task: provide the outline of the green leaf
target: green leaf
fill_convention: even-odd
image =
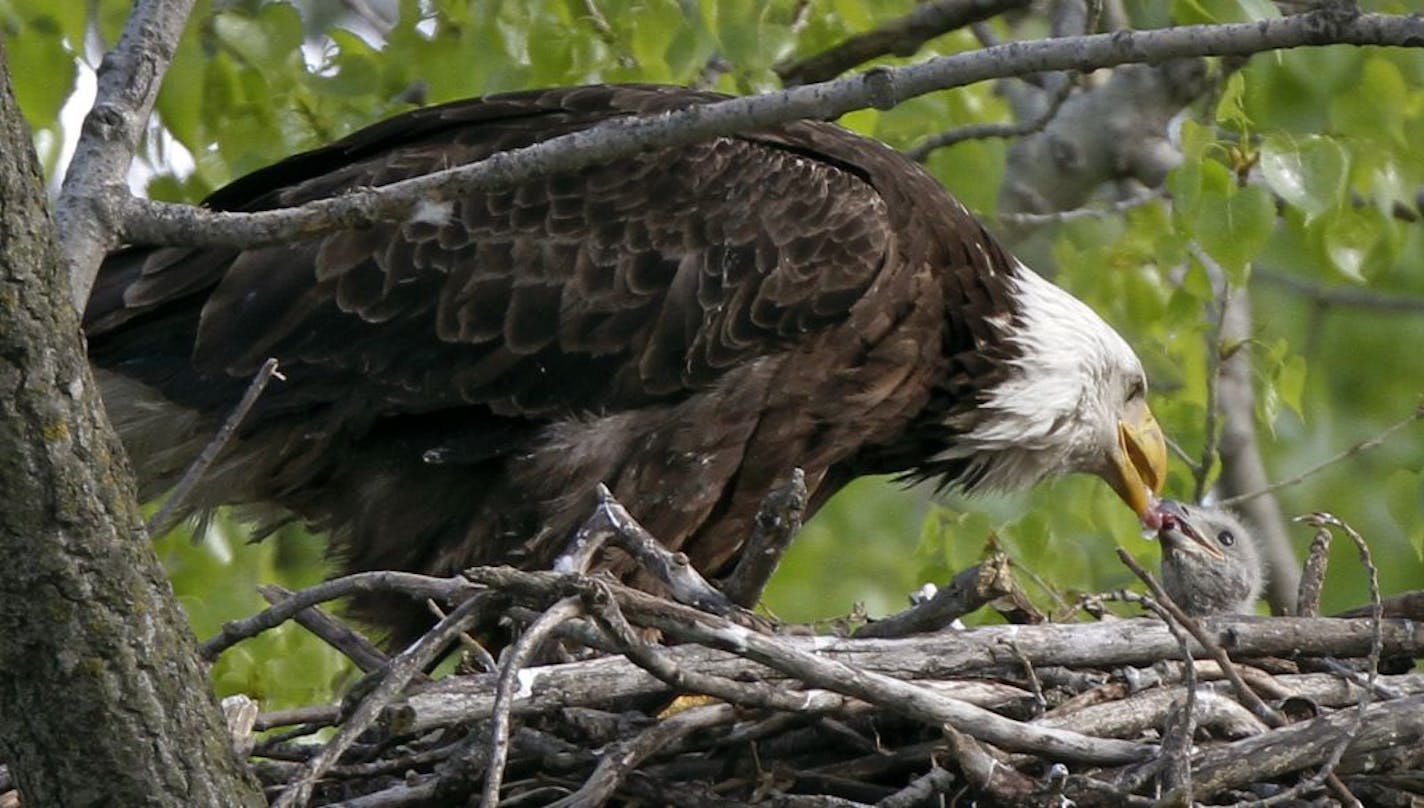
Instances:
[[[309,587],[325,576],[326,565],[321,560],[322,541],[299,530],[286,529],[259,544],[248,543],[248,529],[224,512],[217,517],[199,543],[192,543],[188,527],[180,527],[153,543],[167,570],[176,596],[184,606],[195,634],[204,639],[216,633],[224,622],[251,614],[265,606],[255,589],[259,582],[277,582],[289,588]],[[211,674],[219,695],[241,692],[260,699],[269,710],[332,700],[356,672],[347,659],[297,626],[289,623],[240,644],[217,660]]]
[[[1258,22],[1269,19],[1280,18],[1281,13],[1270,0],[1174,0],[1172,7],[1172,18],[1179,24],[1195,24],[1245,22]]]
[[[155,108],[163,124],[179,143],[195,154],[206,146],[207,135],[203,116],[211,111],[206,108],[207,99],[204,90],[206,82],[204,63],[207,57],[197,36],[187,36],[181,40],[170,68],[166,73]]]
[[[1243,72],[1238,71],[1231,74],[1222,90],[1216,109],[1216,119],[1219,123],[1230,124],[1236,129],[1244,131],[1249,128],[1251,122],[1245,110],[1245,76]]]
[[[270,3],[263,6],[256,17],[233,11],[219,14],[213,19],[213,29],[219,40],[242,58],[248,67],[265,72],[273,72],[294,59],[301,60],[300,49],[303,38],[301,19],[295,8],[284,3]]]
[[[59,113],[74,87],[78,68],[75,58],[65,46],[60,36],[60,22],[48,15],[37,14],[24,21],[16,35],[5,35],[5,45],[16,101],[32,129],[51,129],[57,125]]]
[[[1330,120],[1336,131],[1377,141],[1386,138],[1402,144],[1407,140],[1404,127],[1406,112],[1409,106],[1409,94],[1399,68],[1385,59],[1369,58],[1364,63],[1358,85],[1349,91],[1334,96],[1330,105]]]
[[[1205,250],[1226,269],[1233,283],[1244,283],[1247,265],[1265,245],[1274,228],[1276,218],[1275,207],[1270,194],[1263,188],[1256,186],[1237,189],[1230,185],[1222,186],[1218,183],[1204,183],[1199,202],[1189,221],[1190,231]],[[1230,174],[1224,166],[1208,162],[1207,167],[1216,167],[1208,175]]]
[[[1305,211],[1307,224],[1324,212],[1340,204],[1346,196],[1349,162],[1345,150],[1333,139],[1321,136],[1298,138],[1285,134],[1274,134],[1265,139],[1260,150],[1260,166],[1268,187],[1288,203]]]
[[[1300,418],[1304,418],[1302,400],[1307,374],[1306,358],[1297,354],[1288,357],[1280,364],[1274,380],[1277,394],[1282,402]]]
[[[1388,478],[1384,487],[1382,500],[1393,516],[1396,523],[1404,528],[1407,540],[1419,563],[1424,564],[1424,526],[1417,518],[1420,508],[1420,502],[1424,500],[1424,476],[1413,470],[1400,469],[1393,472]]]
[[[1186,265],[1186,269],[1180,283],[1180,289],[1193,297],[1199,302],[1214,300],[1216,296],[1216,291],[1213,286],[1210,275],[1198,261],[1189,261]]]
[[[913,555],[924,512],[914,496],[885,478],[862,478],[850,484],[827,503],[796,537],[763,600],[773,612],[788,620],[814,620],[848,612],[855,601],[862,601],[873,614],[883,614],[905,608],[905,595],[917,586]],[[853,552],[856,575],[826,576],[825,557],[844,557],[847,538],[860,537]],[[956,534],[956,538],[967,543],[970,549],[980,546],[982,536]]]
[[[1322,245],[1331,266],[1344,276],[1357,283],[1367,283],[1366,261],[1385,230],[1377,213],[1370,211],[1343,210],[1321,222]]]

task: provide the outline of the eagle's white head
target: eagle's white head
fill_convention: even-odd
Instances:
[[[1007,367],[996,382],[982,390],[974,408],[952,414],[946,423],[955,435],[952,445],[933,460],[964,464],[960,480],[972,490],[1008,490],[1026,487],[1044,478],[1071,471],[1100,475],[1139,516],[1148,521],[1166,475],[1166,439],[1146,403],[1147,381],[1141,362],[1122,337],[1082,302],[1015,260],[1006,278],[1017,310],[998,321]]]

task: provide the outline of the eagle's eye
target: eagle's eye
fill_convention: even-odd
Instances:
[[[1125,401],[1130,402],[1144,397],[1146,389],[1144,380],[1137,378],[1129,386]]]
[[[1229,547],[1233,545],[1235,540],[1233,534],[1228,530],[1224,530],[1219,533],[1217,538],[1219,543],[1223,546]]]

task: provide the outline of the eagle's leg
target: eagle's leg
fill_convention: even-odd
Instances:
[[[734,603],[745,608],[754,607],[792,540],[800,530],[807,505],[808,497],[804,470],[794,467],[787,481],[768,493],[756,514],[752,531],[733,570],[718,582],[722,593]]]
[[[599,500],[593,512],[571,536],[565,548],[554,560],[551,567],[554,572],[564,573],[587,574],[594,569],[598,556],[614,532],[607,516],[605,495],[611,496],[604,485],[600,484],[598,488]]]
[[[734,609],[734,604],[697,572],[683,553],[669,550],[636,521],[621,503],[616,500],[606,486],[599,484],[597,491],[598,502],[593,513],[574,534],[566,550],[556,558],[553,567],[556,572],[586,572],[593,566],[596,555],[606,543],[611,543],[628,554],[638,565],[666,587],[671,597],[681,603],[724,616]]]

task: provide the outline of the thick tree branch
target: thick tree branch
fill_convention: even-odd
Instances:
[[[1113,71],[1107,81],[1085,82],[1087,88],[1068,97],[1053,115],[1052,103],[1058,92],[1037,91],[1038,105],[1015,104],[1026,109],[1018,114],[1026,122],[1044,121],[1040,129],[1012,142],[1007,155],[1006,180],[1000,194],[999,209],[1005,213],[1047,214],[1077,208],[1088,203],[1105,182],[1129,180],[1148,188],[1161,187],[1167,174],[1182,158],[1168,136],[1171,119],[1203,92],[1206,65],[1199,59],[1181,59],[1147,65],[1128,65]]]
[[[257,614],[224,624],[219,634],[200,645],[199,653],[204,660],[211,660],[236,643],[279,625],[307,608],[336,599],[362,593],[386,591],[400,592],[416,598],[450,601],[462,600],[477,593],[475,588],[459,577],[440,578],[399,571],[372,571],[335,578],[301,591]]]
[[[1291,725],[1270,733],[1250,738],[1203,752],[1198,761],[1197,775],[1202,793],[1212,793],[1272,776],[1279,772],[1325,764],[1333,753],[1339,740],[1356,718],[1353,712],[1342,711],[1310,721]],[[1351,740],[1348,753],[1357,756],[1383,748],[1412,745],[1424,740],[1424,695],[1371,705],[1365,712],[1363,725]],[[1274,751],[1269,755],[1258,754],[1265,747]]]
[[[624,158],[643,150],[684,144],[798,119],[831,118],[864,107],[887,108],[914,96],[986,80],[1053,70],[1090,70],[1123,64],[1212,55],[1247,55],[1264,51],[1330,44],[1424,46],[1424,18],[1369,14],[1351,15],[1327,9],[1259,23],[1197,26],[1012,43],[899,68],[877,68],[863,74],[765,95],[744,97],[648,117],[622,119],[493,156],[480,162],[289,209],[250,214],[209,212],[192,207],[128,199],[119,206],[124,240],[137,243],[249,246],[293,240],[336,229],[366,226],[378,220],[400,220],[420,201],[449,199],[467,192],[507,187],[537,176],[572,171],[591,164]]]
[[[626,587],[595,583],[583,576],[524,572],[510,568],[477,568],[465,572],[467,578],[519,597],[539,600],[550,594],[597,596],[605,585],[628,617],[678,640],[735,650],[737,654],[795,677],[813,687],[822,687],[867,701],[915,720],[951,724],[980,739],[1007,749],[1038,752],[1055,759],[1091,762],[1129,762],[1143,759],[1151,753],[1144,747],[1025,727],[970,703],[889,676],[854,668],[820,654],[797,649],[772,637],[743,628],[720,617],[666,601]]]
[[[1250,353],[1244,346],[1222,361],[1217,391],[1223,426],[1218,449],[1223,469],[1217,486],[1222,497],[1228,499],[1267,488],[1269,484],[1255,429],[1255,398]],[[1245,501],[1240,507],[1241,513],[1256,530],[1256,537],[1268,566],[1268,600],[1276,613],[1293,614],[1299,585],[1300,565],[1289,538],[1286,522],[1275,496],[1267,494]],[[1226,300],[1222,318],[1221,343],[1245,345],[1252,336],[1250,296],[1244,287]]]
[[[175,51],[195,0],[139,0],[129,18],[115,50],[105,55],[98,71],[96,100],[86,119],[55,208],[57,230],[65,235],[60,246],[69,275],[74,306],[81,314],[104,255],[120,241],[112,213],[117,202],[128,197],[126,176],[140,137],[148,121],[164,75]]]
[[[1022,670],[1022,662],[1008,651],[1010,641],[1034,667],[1063,666],[1109,669],[1182,658],[1178,643],[1162,622],[1149,620],[1119,620],[1093,624],[1055,624],[981,627],[969,632],[945,632],[904,639],[869,640],[787,636],[777,638],[780,645],[804,651],[860,669],[908,679],[982,675],[985,670]],[[1363,656],[1371,652],[1370,620],[1279,618],[1268,620],[1248,617],[1199,620],[1213,636],[1228,642],[1236,660],[1297,654]],[[397,707],[386,719],[417,733],[447,722],[489,715],[493,701],[492,674],[439,680]],[[592,699],[615,700],[664,691],[665,685],[623,659],[607,658],[575,663],[559,671],[574,680],[599,683],[589,691]],[[734,677],[748,670],[740,654],[683,644],[660,652],[670,665],[709,676]],[[531,673],[527,698],[515,707],[516,713],[565,707],[568,688],[556,686],[553,668]],[[664,625],[691,611],[650,596],[631,595],[619,604],[626,616],[641,625]],[[1406,620],[1387,620],[1382,624],[1386,655],[1422,655],[1424,627]],[[555,586],[561,576],[486,568],[476,573],[491,582],[511,579],[522,587]],[[978,691],[969,682],[955,682],[954,694],[967,701],[993,707],[1025,695],[1020,690],[1008,697],[1000,690]],[[759,668],[759,679],[771,682],[787,680],[787,675]]]
[[[0,749],[28,805],[240,806],[266,804],[234,752],[184,617],[144,532],[133,483],[123,464],[123,451],[103,415],[96,383],[87,366],[38,163],[13,94],[0,42],[0,206],[0,489],[6,496],[0,514]]]

